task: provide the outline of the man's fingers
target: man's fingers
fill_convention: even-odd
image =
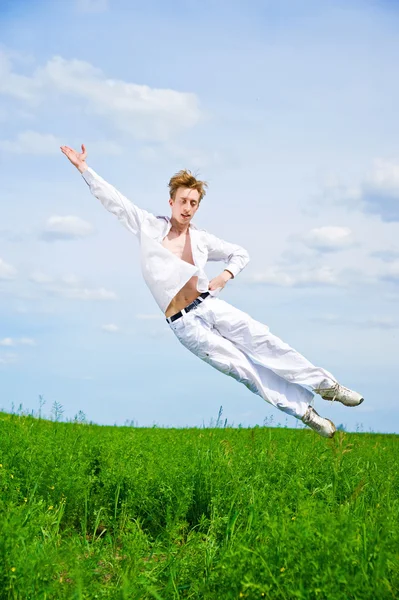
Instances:
[[[67,157],[70,162],[76,166],[77,162],[77,155],[75,151],[70,148],[66,146],[62,146],[60,147],[63,154]]]
[[[81,145],[82,152],[80,153],[76,151],[68,146],[64,146],[66,145],[60,147],[61,151],[69,158],[74,158],[82,160],[86,160],[87,154],[86,148],[84,144]]]

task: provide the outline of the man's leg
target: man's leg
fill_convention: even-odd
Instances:
[[[252,360],[265,366],[281,377],[290,382],[308,386],[312,388],[329,387],[336,383],[335,377],[329,372],[322,368],[314,366],[311,362],[276,336],[271,333],[268,326],[254,319],[245,312],[218,298],[214,298],[212,302],[207,305],[213,325],[224,337],[233,342],[235,346],[250,356]]]
[[[280,377],[264,366],[256,363],[248,356],[201,318],[194,311],[184,316],[185,321],[171,323],[171,327],[181,343],[197,356],[218,370],[244,384],[248,389],[279,409],[301,420],[305,414],[314,395],[310,391],[295,383],[291,383]]]
[[[207,312],[204,308],[205,301],[198,309],[171,323],[170,326],[181,343],[193,353],[215,368],[242,383],[251,391],[284,412],[301,420],[311,428],[324,437],[332,437],[336,430],[334,425],[330,420],[319,416],[310,404],[313,398],[313,394],[305,388],[298,384],[292,383],[282,378],[263,365],[255,362],[232,342],[221,335],[207,319]]]
[[[218,298],[213,298],[207,305],[206,319],[226,338],[231,341],[254,361],[265,366],[281,377],[290,382],[311,387],[313,391],[320,394],[326,400],[337,400],[348,406],[358,406],[363,400],[363,396],[339,384],[334,376],[325,369],[315,366],[302,355],[269,331],[269,327],[261,322],[254,320],[251,316]]]

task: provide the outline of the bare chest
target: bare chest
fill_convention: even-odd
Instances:
[[[169,237],[169,233],[162,241],[162,245],[175,255],[180,259],[184,261],[194,265],[193,256],[192,257],[191,239],[189,234],[184,234],[180,236],[174,237]]]

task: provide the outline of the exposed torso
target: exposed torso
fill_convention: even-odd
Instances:
[[[180,259],[193,265],[195,264],[192,256],[191,239],[188,231],[182,234],[178,235],[169,231],[168,235],[161,242],[164,247],[174,254]],[[165,316],[168,317],[176,313],[195,300],[200,294],[197,289],[197,283],[198,277],[194,276],[188,281],[172,300],[165,311]]]

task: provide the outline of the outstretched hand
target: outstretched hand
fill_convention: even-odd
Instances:
[[[87,152],[84,143],[81,147],[83,152],[80,153],[67,146],[61,146],[60,148],[64,155],[66,155],[70,162],[81,172],[85,171],[87,169],[87,165],[85,161],[87,156]]]

